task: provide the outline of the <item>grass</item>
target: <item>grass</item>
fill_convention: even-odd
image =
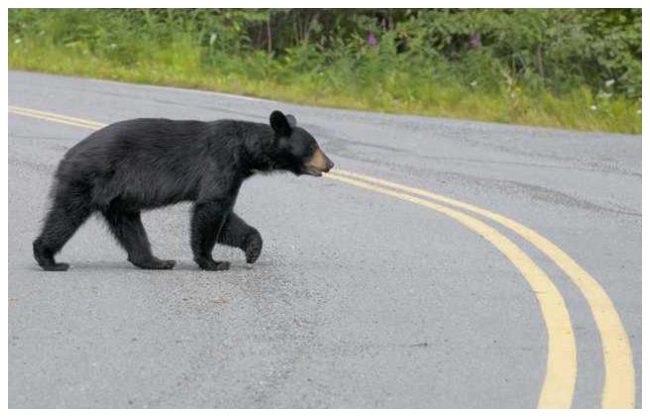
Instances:
[[[455,118],[578,130],[641,134],[642,130],[640,103],[601,95],[596,97],[586,88],[558,98],[547,92],[529,92],[517,86],[501,91],[491,92],[457,82],[433,79],[425,82],[419,73],[370,62],[366,67],[354,69],[344,62],[332,64],[317,71],[301,69],[290,65],[283,65],[259,54],[246,57],[217,56],[211,58],[212,64],[207,65],[205,56],[186,39],[175,40],[163,48],[153,45],[140,45],[131,54],[122,50],[117,53],[104,52],[93,54],[77,46],[55,44],[37,36],[20,39],[9,38],[9,68],[139,83],[173,86],[216,91],[311,105],[393,113]]]

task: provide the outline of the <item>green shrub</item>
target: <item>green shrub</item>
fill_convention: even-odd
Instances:
[[[274,9],[9,9],[9,67],[216,89],[312,103],[351,107],[551,126],[641,133],[641,9],[403,9],[396,10]]]

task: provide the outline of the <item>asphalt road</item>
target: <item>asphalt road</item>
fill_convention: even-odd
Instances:
[[[641,137],[544,129],[456,120],[376,114],[311,107],[211,93],[9,71],[9,242],[8,323],[9,407],[119,407],[148,408],[161,407],[498,408],[641,406],[641,203]],[[30,251],[45,210],[53,171],[65,151],[101,124],[142,116],[208,120],[226,118],[265,121],[274,108],[296,115],[299,124],[311,131],[339,169],[326,178],[275,175],[251,178],[243,187],[235,210],[262,233],[266,243],[259,261],[250,268],[239,251],[217,247],[214,258],[232,261],[230,272],[203,272],[191,261],[188,203],[146,213],[143,218],[156,256],[179,261],[172,271],[144,271],[133,268],[98,218],[89,219],[56,259],[72,264],[68,273],[48,273],[37,268]],[[520,235],[509,220],[531,229],[546,241]],[[473,207],[503,216],[489,218]]]

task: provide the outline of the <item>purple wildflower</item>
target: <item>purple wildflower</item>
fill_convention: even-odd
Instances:
[[[372,47],[376,46],[378,42],[377,38],[376,37],[373,32],[369,32],[369,34],[367,38],[367,44]]]
[[[475,48],[477,48],[481,46],[480,35],[479,33],[475,32],[470,35],[470,42],[469,40],[470,47]]]

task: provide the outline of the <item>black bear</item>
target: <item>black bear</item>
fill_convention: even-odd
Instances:
[[[58,166],[52,191],[52,206],[47,215],[40,235],[33,243],[34,258],[43,269],[51,271],[68,270],[69,264],[55,262],[54,257],[91,214],[97,211],[103,215],[113,235],[128,254],[128,261],[143,269],[171,269],[176,261],[158,259],[153,255],[140,215],[141,210],[151,209],[184,201],[195,201],[191,222],[191,246],[195,262],[204,270],[227,270],[230,263],[213,260],[212,251],[216,243],[237,247],[244,251],[248,263],[254,263],[262,251],[262,239],[258,231],[235,214],[233,208],[242,182],[257,172],[284,170],[300,175],[320,176],[334,166],[309,132],[297,126],[293,116],[275,110],[270,116],[270,125],[236,120],[220,120],[209,122],[160,119],[135,119],[115,123],[95,132],[69,150]]]

